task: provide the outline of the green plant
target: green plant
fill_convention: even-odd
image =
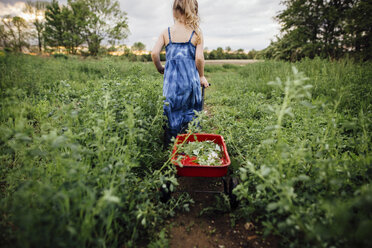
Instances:
[[[291,70],[291,64],[282,62],[269,61],[242,67],[237,76],[233,71],[215,72],[209,75],[215,89],[209,92],[206,104],[212,105],[212,117],[209,121],[212,132],[224,135],[232,163],[232,173],[240,177],[241,182],[234,191],[240,202],[239,208],[233,215],[263,224],[266,235],[272,233],[281,237],[284,246],[301,247],[319,247],[368,246],[368,238],[363,230],[372,223],[372,217],[364,211],[369,205],[369,200],[365,199],[371,180],[371,131],[371,86],[366,84],[372,77],[369,64],[355,64],[350,61],[331,62],[326,60],[304,60],[294,65],[304,73]],[[350,221],[354,228],[347,228]]]
[[[184,158],[187,156],[191,158],[195,156],[195,160],[192,161],[201,165],[206,165],[217,166],[222,164],[221,160],[222,156],[221,152],[222,150],[220,146],[212,141],[199,141],[189,142],[179,147],[178,150],[179,158]]]
[[[53,56],[55,58],[59,58],[68,59],[68,56],[64,54],[60,53],[54,53]]]
[[[0,246],[27,247],[81,247],[85,246],[104,247],[115,247],[120,246],[135,247],[139,240],[149,236],[148,241],[152,240],[158,227],[166,217],[174,215],[176,210],[188,209],[188,205],[191,200],[187,195],[183,195],[164,204],[160,200],[159,189],[170,181],[173,188],[178,184],[171,166],[158,171],[168,154],[161,149],[161,139],[163,122],[161,88],[161,81],[149,74],[139,73],[145,69],[138,65],[127,64],[116,64],[111,60],[89,61],[69,60],[68,62],[27,56],[10,56],[5,60],[0,60],[0,66],[6,69],[1,72],[1,107],[0,126],[1,194],[0,207],[2,236]],[[159,239],[165,242],[165,236]],[[24,84],[27,79],[30,83]]]
[[[132,247],[147,243],[153,247],[167,246],[167,233],[161,230],[165,219],[181,210],[188,210],[192,199],[186,194],[171,198],[166,205],[160,201],[160,189],[173,191],[178,185],[170,153],[162,150],[163,116],[162,78],[150,64],[132,63],[115,57],[96,59],[87,58],[83,60],[69,56],[68,60],[21,55],[7,54],[0,58],[0,206],[0,246],[25,247],[41,246],[66,247],[84,246],[105,247],[121,246]],[[243,218],[263,227],[264,234],[275,233],[284,247],[370,247],[369,231],[371,222],[370,184],[372,179],[371,156],[372,107],[371,84],[372,72],[370,63],[359,64],[348,60],[333,62],[316,58],[292,64],[283,62],[267,61],[237,68],[226,66],[208,66],[207,76],[214,86],[207,89],[205,97],[207,113],[202,112],[189,127],[189,136],[196,132],[218,133],[224,137],[232,163],[229,168],[231,175],[240,177],[241,182],[234,191],[240,201],[239,208],[231,214],[233,221]],[[227,198],[218,197],[216,206],[205,207],[203,214],[231,211]],[[293,64],[303,73],[292,71]]]

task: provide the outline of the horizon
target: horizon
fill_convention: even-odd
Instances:
[[[234,1],[234,5],[223,0],[199,0],[199,9],[201,20],[200,26],[204,36],[204,47],[209,50],[213,50],[219,47],[225,48],[230,46],[232,50],[244,49],[244,51],[259,50],[266,48],[279,32],[280,26],[273,18],[282,7],[279,0],[258,0],[250,1],[240,0]],[[127,13],[130,34],[121,44],[128,46],[132,46],[134,42],[141,42],[145,44],[147,52],[151,50],[161,32],[167,27],[173,25],[173,20],[171,7],[173,0],[162,1],[161,3],[149,0],[119,0],[120,8]],[[12,0],[0,0],[0,17],[8,14],[21,16],[27,20],[27,16],[21,11],[26,1]],[[66,4],[67,0],[57,1],[61,4]]]

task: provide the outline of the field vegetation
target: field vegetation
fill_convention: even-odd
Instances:
[[[212,109],[212,131],[224,135],[233,163],[234,173],[241,178],[241,183],[234,191],[240,201],[240,207],[234,214],[263,224],[265,234],[272,233],[281,236],[284,247],[367,247],[371,245],[369,234],[372,229],[372,217],[369,210],[372,206],[372,191],[371,184],[372,170],[371,155],[372,101],[371,90],[372,68],[370,63],[355,64],[347,60],[335,62],[320,59],[306,60],[296,63],[290,63],[270,61],[239,67],[230,65],[207,67],[214,86],[208,96],[207,103]]]
[[[159,190],[169,184],[172,191],[177,187],[174,168],[168,164],[169,152],[162,147],[163,123],[162,78],[150,64],[128,62],[120,58],[80,59],[68,56],[43,58],[23,55],[4,54],[0,57],[1,113],[0,119],[1,247],[136,247],[140,246],[166,247],[168,243],[164,221],[179,211],[188,209],[191,199],[185,193],[163,204]],[[371,145],[372,117],[372,65],[368,63],[359,64],[346,60],[335,62],[316,58],[295,63],[268,61],[244,66],[224,65],[206,66],[206,73],[212,85],[206,92],[206,106],[209,116],[201,121],[202,131],[224,135],[232,162],[230,173],[239,178],[240,182],[234,192],[240,203],[237,209],[231,212],[231,218],[243,218],[262,227],[263,235],[275,234],[284,247],[371,247],[369,234],[372,229],[372,188],[370,184],[372,177]]]
[[[167,180],[176,183],[172,170],[159,171],[167,155],[162,147],[163,103],[161,92],[162,80],[146,67],[114,60],[89,60],[50,58],[46,59],[22,55],[1,57],[1,125],[0,130],[1,146],[1,241],[4,247],[115,247],[124,245],[132,248],[139,239],[151,242],[157,239],[158,228],[165,218],[174,214],[175,208],[188,208],[187,198],[181,197],[164,204],[159,200],[161,196],[158,191]]]

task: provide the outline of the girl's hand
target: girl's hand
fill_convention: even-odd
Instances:
[[[160,58],[160,52],[164,45],[164,37],[166,33],[167,35],[167,30],[164,30],[162,34],[159,37],[151,53],[151,57],[153,61],[155,66],[159,73],[164,74],[164,68],[161,63]]]
[[[206,78],[204,77],[206,76],[202,76],[201,78],[200,76],[200,81],[201,85],[205,87],[206,88],[210,87],[209,86],[209,84]]]

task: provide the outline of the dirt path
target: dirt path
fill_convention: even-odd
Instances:
[[[226,64],[243,65],[250,64],[260,62],[264,61],[263,60],[247,59],[225,59],[221,60],[205,60],[205,64],[208,65],[221,65]],[[165,65],[165,61],[163,61],[161,62],[163,66]],[[143,62],[146,63],[153,63],[151,62]]]
[[[202,193],[191,192],[200,190],[209,191],[218,191],[223,192],[223,183],[221,178],[206,178],[184,177],[179,179],[180,185],[177,190],[189,192],[195,202],[191,207],[189,212],[178,213],[175,218],[169,220],[170,226],[169,235],[170,233],[170,247],[175,248],[181,247],[188,248],[209,248],[216,247],[220,248],[251,247],[257,248],[260,247],[277,247],[275,239],[271,238],[263,240],[261,236],[257,234],[257,229],[254,224],[249,222],[237,221],[233,227],[231,220],[230,213],[226,207],[221,207],[216,198],[220,194]]]
[[[169,224],[170,248],[210,248],[214,247],[223,248],[246,248],[250,247],[255,248],[259,248],[278,247],[277,240],[274,238],[263,239],[259,232],[258,228],[252,223],[241,220],[231,223],[235,220],[229,215],[233,213],[228,204],[224,199],[222,195],[224,188],[222,178],[214,178],[182,177],[178,179],[179,185],[177,189],[178,192],[188,192],[194,201],[190,208],[190,212],[183,212],[179,213],[173,218],[168,221]],[[211,107],[207,105],[203,105],[209,119],[212,117]],[[203,193],[194,191],[214,191],[217,193]],[[175,192],[172,197],[177,197],[179,193]]]
[[[258,227],[253,223],[242,220],[236,220],[232,224],[234,213],[223,199],[222,195],[224,188],[222,178],[208,178],[186,177],[182,177],[178,179],[179,184],[177,191],[184,191],[188,192],[194,201],[194,204],[190,206],[190,212],[181,212],[176,214],[176,216],[168,221],[169,226],[170,248],[210,248],[214,247],[221,248],[236,248],[240,247],[245,248],[259,248],[278,247],[277,238],[271,237],[264,240]],[[213,106],[205,104],[204,109],[208,118],[213,118]],[[198,193],[193,191],[216,191],[221,193]],[[211,87],[206,94],[210,95],[218,89]],[[173,197],[177,197],[177,193],[173,193]]]

